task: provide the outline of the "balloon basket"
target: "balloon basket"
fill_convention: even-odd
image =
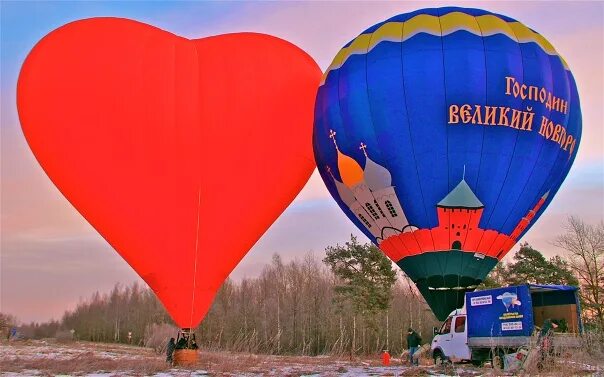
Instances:
[[[174,366],[188,366],[195,365],[199,359],[198,350],[188,349],[178,349],[174,351],[173,360]]]

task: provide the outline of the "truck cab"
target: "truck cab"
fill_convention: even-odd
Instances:
[[[461,308],[452,312],[435,334],[431,344],[431,349],[434,360],[436,364],[440,364],[445,360],[449,360],[457,362],[461,361],[470,360],[471,356],[471,352],[468,346],[467,337],[466,315],[465,308]]]

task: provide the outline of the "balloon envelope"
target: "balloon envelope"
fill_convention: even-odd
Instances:
[[[372,26],[342,48],[324,75],[316,100],[313,143],[317,165],[327,188],[347,216],[413,280],[439,319],[444,319],[450,311],[463,305],[464,293],[475,288],[495,265],[535,222],[549,204],[566,176],[576,155],[581,135],[581,113],[575,81],[566,63],[544,37],[511,18],[476,9],[440,8],[402,14]]]
[[[272,36],[250,33],[232,34],[189,40],[136,21],[114,18],[97,18],[73,22],[50,33],[35,46],[23,64],[18,83],[18,109],[23,131],[32,150],[45,171],[62,193],[154,290],[177,324],[182,327],[195,327],[201,321],[223,281],[245,254],[300,191],[314,168],[311,145],[313,106],[321,71],[311,57],[292,44]]]

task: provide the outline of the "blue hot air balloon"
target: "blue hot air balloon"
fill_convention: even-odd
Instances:
[[[482,10],[448,7],[421,10],[396,16],[369,28],[341,49],[324,75],[316,100],[313,143],[317,165],[326,186],[345,214],[413,280],[439,319],[444,319],[451,310],[462,305],[465,292],[473,290],[496,264],[517,242],[549,205],[567,174],[577,153],[581,135],[581,112],[575,81],[565,61],[544,37],[514,19]]]

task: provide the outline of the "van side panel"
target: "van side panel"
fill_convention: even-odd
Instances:
[[[534,327],[532,301],[528,286],[519,286],[502,288],[466,293],[466,302],[468,338],[479,337],[523,337],[531,335]]]

